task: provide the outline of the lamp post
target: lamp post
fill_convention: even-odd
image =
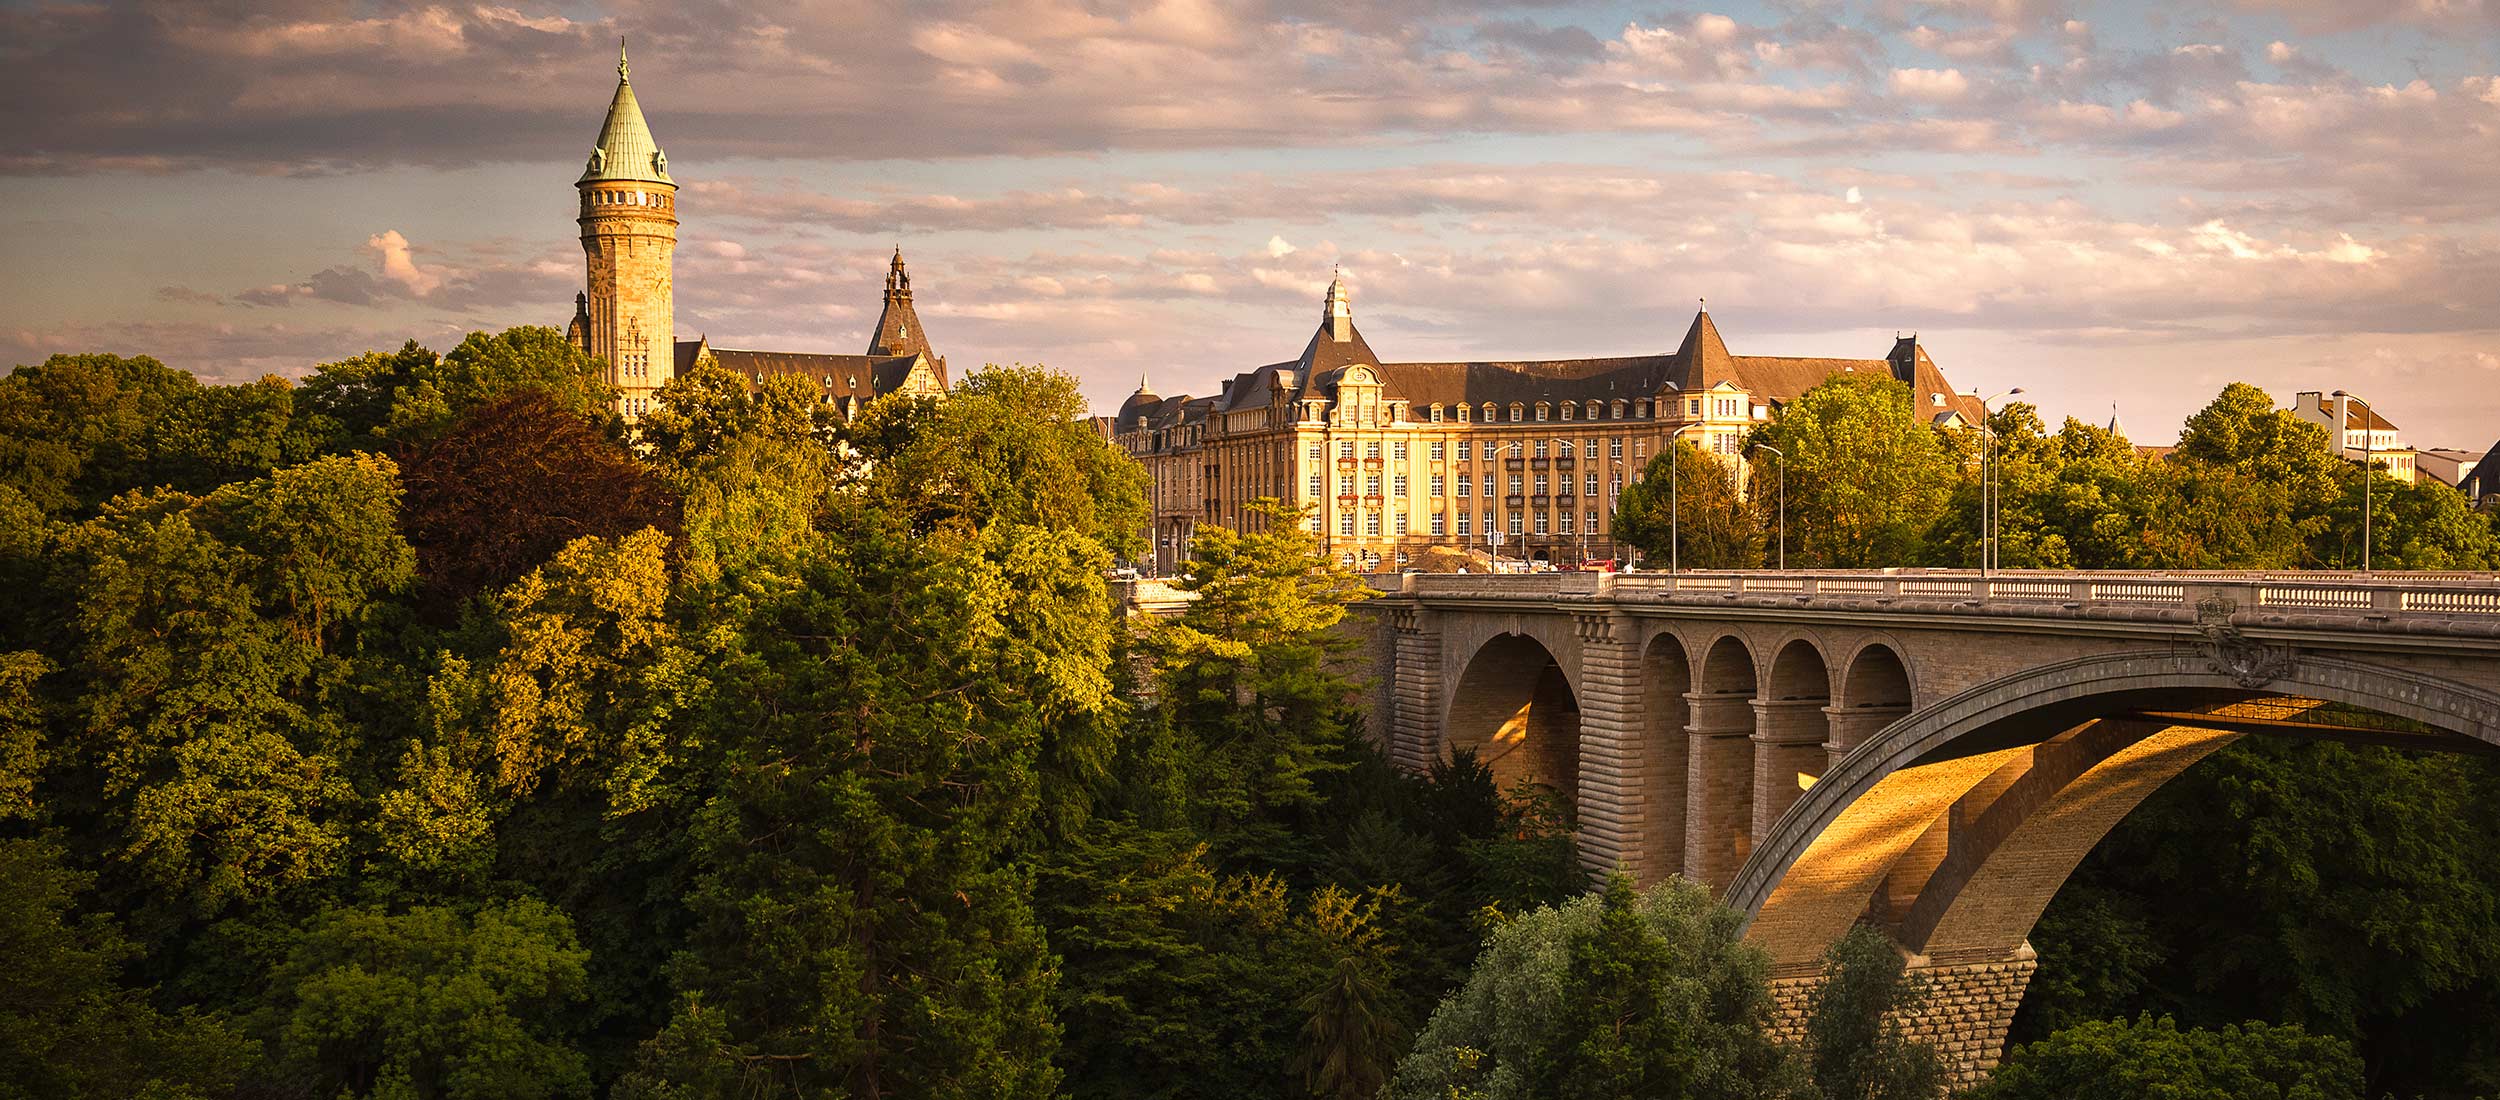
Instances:
[[[1996,564],[1996,475],[1993,454],[1994,428],[1988,421],[1990,403],[2006,397],[2024,393],[2021,386],[1981,399],[1983,440],[1982,565],[1983,576],[1992,575]]]
[[[1785,456],[1781,448],[1768,444],[1757,444],[1756,449],[1774,454],[1779,460],[1778,487],[1778,570],[1785,572]]]
[[[2364,485],[2364,535],[2362,571],[2366,574],[2372,572],[2372,547],[2373,525],[2372,502],[2374,495],[2374,434],[2369,425],[2369,420],[2364,420],[2362,458]],[[2331,396],[2360,404],[2375,417],[2374,410],[2366,400],[2340,389],[2333,392]],[[2340,432],[2348,432],[2348,424],[2338,423],[2334,430]],[[2339,453],[2350,450],[2349,444],[2340,444]]]

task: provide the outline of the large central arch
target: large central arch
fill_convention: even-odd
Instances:
[[[1454,690],[1444,724],[1448,751],[1469,750],[1486,764],[1504,793],[1523,782],[1547,786],[1576,801],[1579,769],[1580,707],[1565,668],[1543,642],[1527,634],[1500,634],[1485,643],[1467,663]]]
[[[1882,925],[1943,990],[1965,999],[1954,1020],[1929,1021],[1940,1037],[1959,1043],[1962,1080],[1992,1067],[2032,965],[2027,936],[2060,885],[2101,838],[2153,791],[2231,740],[2254,733],[2355,736],[2435,750],[2490,751],[2500,747],[2500,694],[2457,681],[2331,657],[2304,656],[2245,683],[2201,652],[2162,649],[2072,659],[1986,684],[1909,713],[1846,753],[1771,826],[1732,881],[1725,899],[1748,917],[1746,938],[1769,953],[1775,973],[1803,981],[1825,949],[1862,919]],[[2382,731],[2295,720],[2342,707],[2403,720]]]

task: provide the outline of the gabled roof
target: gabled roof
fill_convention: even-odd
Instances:
[[[598,181],[632,181],[674,184],[666,172],[666,158],[651,133],[628,78],[628,67],[620,48],[619,83],[589,161],[577,184]]]
[[[2346,404],[2345,426],[2347,430],[2392,431],[2398,430],[2393,424],[2378,414],[2369,406],[2356,400]]]
[[[863,401],[900,389],[921,357],[917,355],[889,356],[786,352],[709,347],[712,356],[724,368],[752,383],[769,376],[790,375],[805,377],[815,382],[826,394],[836,397],[855,397]],[[703,342],[680,342],[676,346],[680,370],[688,369],[706,346]]]

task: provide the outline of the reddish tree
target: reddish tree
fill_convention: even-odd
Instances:
[[[600,428],[536,389],[525,389],[482,405],[462,416],[449,433],[402,456],[402,531],[417,552],[420,573],[434,592],[456,598],[505,585],[545,562],[570,541],[587,536],[617,537],[651,526],[675,536],[681,518],[678,499],[664,484]]]

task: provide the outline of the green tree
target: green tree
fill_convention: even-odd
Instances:
[[[343,717],[341,697],[364,626],[411,580],[413,555],[394,530],[398,487],[391,462],[363,456],[313,462],[198,498],[164,491],[121,497],[67,539],[79,563],[76,661],[71,669],[80,731],[71,750],[94,766],[84,773],[125,858],[161,893],[205,915],[233,902],[328,875],[340,867],[354,792],[344,769],[360,749],[362,731]]]
[[[720,780],[694,826],[693,934],[671,968],[682,998],[672,1024],[648,1046],[627,1095],[713,1095],[732,1087],[766,1095],[1045,1096],[1055,1090],[1057,1030],[1047,1009],[1052,977],[1023,874],[1004,861],[1032,819],[1042,741],[1058,719],[1111,706],[1102,552],[1080,535],[995,521],[970,540],[914,538],[886,512],[868,507],[836,516],[837,532],[800,566],[803,585],[757,608],[739,651],[724,655],[707,728],[725,754]]]
[[[313,430],[335,451],[373,448],[383,441],[409,443],[429,440],[448,430],[462,414],[521,389],[539,390],[564,409],[594,421],[608,434],[622,433],[614,388],[605,381],[606,365],[574,348],[557,329],[523,325],[497,334],[472,332],[451,352],[440,357],[411,341],[396,353],[370,352],[352,359],[321,365],[303,385],[303,406]]]
[[[196,379],[153,358],[101,355],[55,355],[39,366],[19,366],[0,382],[0,484],[15,489],[46,514],[85,513],[123,490],[156,483],[153,474],[162,461],[158,426],[175,410],[192,400],[200,389]]]
[[[676,375],[657,392],[656,408],[637,422],[637,435],[656,462],[670,469],[686,469],[721,456],[735,441],[759,435],[770,439],[828,447],[836,441],[839,424],[833,407],[821,399],[821,390],[802,375],[775,375],[755,384],[710,360]]]
[[[1766,536],[1755,509],[1742,499],[1731,466],[1690,442],[1678,440],[1676,457],[1664,452],[1653,458],[1618,499],[1612,529],[1618,537],[1639,549],[1649,565],[1657,568],[1673,559],[1686,568],[1719,569],[1756,568],[1764,563]],[[1671,541],[1680,539],[1680,552],[1671,554]],[[1670,495],[1671,478],[1680,479]]]
[[[1772,1008],[1762,955],[1739,941],[1740,916],[1713,903],[1704,888],[1676,878],[1637,895],[1619,878],[1605,892],[1520,916],[1495,931],[1463,987],[1443,1001],[1398,1070],[1388,1096],[1417,1098],[1474,1095],[1492,1100],[1549,1095],[1675,1095],[1697,1097],[1776,1097],[1797,1083],[1793,1062],[1765,1036]]]
[[[1805,1050],[1814,1091],[1825,1100],[1930,1100],[1942,1091],[1945,1073],[1937,1051],[1906,1036],[1898,1021],[1917,1012],[1927,996],[1921,981],[1907,973],[1901,953],[1883,933],[1860,924],[1824,955],[1822,980],[1808,1000]]]
[[[484,905],[472,915],[441,907],[418,907],[400,915],[364,909],[325,912],[313,921],[270,977],[268,1003],[254,1018],[286,1080],[303,1082],[317,1095],[379,1100],[436,1096],[445,1100],[543,1100],[591,1095],[585,1059],[570,1043],[588,1021],[576,1006],[585,998],[585,961],[566,916],[541,903],[525,899]]]
[[[1084,400],[1071,376],[1035,367],[988,367],[963,379],[943,400],[894,396],[872,403],[849,432],[862,462],[876,471],[868,490],[877,507],[904,518],[914,531],[949,525],[976,529],[1000,521],[1078,532],[1121,557],[1142,551],[1147,517],[1144,470],[1092,427]]]
[[[2039,1042],[2017,1047],[1993,1073],[1989,1082],[1970,1094],[1973,1100],[2068,1100],[2072,1098],[2157,1096],[2182,1100],[2357,1100],[2364,1095],[2360,1061],[2345,1042],[2332,1037],[2307,1034],[2297,1026],[2273,1026],[2253,1021],[2216,1030],[2180,1030],[2170,1017],[2079,1024]]]
[[[1748,447],[1770,444],[1786,454],[1790,564],[1810,568],[1849,568],[1905,565],[1921,560],[1924,534],[1942,513],[1961,473],[1961,457],[1920,413],[1908,386],[1875,374],[1841,374],[1801,395],[1749,436]],[[1756,451],[1751,472],[1755,498],[1778,477],[1776,461]]]
[[[45,840],[0,839],[0,934],[0,959],[9,960],[10,980],[0,983],[0,1100],[118,1100],[132,1096],[160,1100],[203,1100],[232,1095],[235,1084],[256,1058],[251,1042],[219,1018],[184,1010],[169,1014],[157,1009],[148,991],[121,986],[119,972],[135,953],[111,920],[101,915],[78,916],[73,903],[93,877],[65,867],[62,847]]]
[[[1254,853],[1271,863],[1302,864],[1309,853],[1287,854],[1288,837],[1320,804],[1319,778],[1345,767],[1344,749],[1359,736],[1354,683],[1344,663],[1353,643],[1336,629],[1348,606],[1371,595],[1359,578],[1325,558],[1297,510],[1264,498],[1249,505],[1250,521],[1242,532],[1215,526],[1198,527],[1178,587],[1197,596],[1180,615],[1157,624],[1145,643],[1156,664],[1159,690],[1188,775],[1190,812],[1226,856]]]

